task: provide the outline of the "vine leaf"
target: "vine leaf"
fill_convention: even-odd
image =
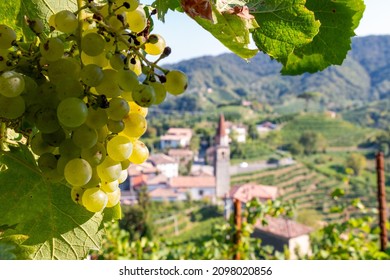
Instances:
[[[91,249],[99,249],[104,231],[103,221],[120,218],[120,211],[111,209],[107,212],[93,214],[73,202],[70,197],[70,189],[66,185],[58,183],[54,184],[45,181],[34,165],[25,160],[31,157],[31,153],[27,156],[28,150],[14,149],[9,152],[1,152],[0,157],[0,164],[8,165],[8,169],[2,172],[0,178],[0,225],[17,225],[3,232],[2,239],[12,239],[17,236],[25,236],[22,242],[13,243],[31,253],[27,258],[36,259],[84,259]]]
[[[305,72],[314,72],[322,70],[331,65],[341,65],[351,47],[351,38],[355,35],[354,31],[357,27],[363,14],[365,7],[363,0],[307,0],[306,7],[314,12],[316,19],[322,23],[318,33],[314,38],[312,42],[306,45],[296,48],[289,56],[282,70],[282,74],[297,74]]]
[[[24,16],[26,16],[31,19],[38,18],[42,19],[45,25],[45,33],[48,33],[49,27],[47,23],[49,18],[52,14],[65,9],[72,11],[77,11],[77,4],[75,0],[62,1],[56,0],[7,0],[5,1],[0,1],[0,16],[2,23],[7,25],[13,28],[20,35],[24,34],[25,37],[29,40],[35,39],[35,36],[29,28],[25,22]]]
[[[212,7],[212,15],[213,21],[198,16],[194,18],[196,22],[209,32],[230,50],[239,56],[245,59],[251,58],[257,54],[258,50],[249,48],[250,40],[250,31],[258,27],[257,22],[251,18],[245,18],[233,13],[218,11],[214,5]]]
[[[248,3],[249,9],[259,25],[259,28],[255,29],[253,33],[253,40],[258,48],[283,64],[286,65],[290,56],[296,48],[305,46],[312,41],[315,35],[319,32],[320,22],[315,19],[314,13],[305,7],[305,0],[267,0],[259,2],[253,0]]]
[[[169,10],[173,11],[177,10],[181,10],[181,7],[180,0],[156,0],[150,5],[153,7],[157,9],[157,14],[159,19],[163,22],[165,21],[165,16],[168,12]]]

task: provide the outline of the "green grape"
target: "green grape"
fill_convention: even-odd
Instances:
[[[62,141],[59,147],[59,151],[60,155],[68,158],[71,159],[80,157],[81,153],[81,148],[80,148],[77,146],[75,144],[72,140],[73,139],[64,139],[66,140]]]
[[[114,160],[119,162],[120,161],[126,160],[131,155],[132,151],[133,145],[130,140],[126,137],[124,136],[118,135],[110,139],[107,143],[107,152],[110,157]]]
[[[166,90],[170,93],[174,95],[178,95],[183,93],[186,89],[188,85],[188,79],[186,75],[186,74],[181,71],[177,70],[171,70],[166,76],[166,80],[165,84]]]
[[[42,56],[49,62],[58,60],[59,59],[63,56],[64,52],[64,45],[62,41],[58,38],[49,38],[40,44],[40,51]]]
[[[98,188],[90,188],[85,190],[82,196],[82,204],[88,211],[96,213],[101,211],[106,207],[108,200],[107,194]]]
[[[9,68],[8,64],[9,58],[8,59],[9,51],[5,49],[0,49],[0,71],[3,71],[7,69],[8,68]]]
[[[10,71],[3,73],[0,77],[0,94],[6,97],[14,97],[18,96],[23,92],[25,88],[25,84],[24,79],[22,75],[16,72],[12,71]]]
[[[148,108],[145,108],[140,106],[134,102],[129,102],[130,110],[131,113],[135,113],[139,114],[145,118],[147,116],[148,112]]]
[[[39,93],[38,84],[33,79],[28,76],[26,76],[24,75],[23,77],[25,85],[23,93],[21,95],[25,101],[27,107],[33,104],[36,104],[37,100],[38,98],[39,100]]]
[[[136,56],[131,59],[129,59],[127,67],[132,71],[138,76],[142,74],[142,65],[140,59]]]
[[[86,124],[92,128],[96,129],[101,128],[107,124],[108,122],[108,118],[106,110],[100,108],[94,109],[91,107],[89,108],[88,109],[88,114],[86,122]]]
[[[155,94],[153,86],[141,84],[134,89],[132,93],[132,97],[135,103],[142,107],[150,107],[155,101]]]
[[[45,142],[43,141],[42,134],[40,133],[36,133],[31,140],[30,144],[32,152],[37,155],[39,156],[45,153],[50,153],[54,151],[54,147],[53,147],[49,145]]]
[[[120,70],[124,68],[125,66],[124,61],[126,57],[122,54],[119,53],[117,54],[112,55],[109,61],[110,64],[112,68],[116,70]]]
[[[142,116],[136,113],[131,113],[127,115],[127,117],[123,120],[125,124],[125,127],[123,131],[123,132],[127,137],[134,138],[138,138],[142,136],[145,132],[147,128],[147,124],[146,119]]]
[[[109,208],[113,207],[119,203],[121,195],[121,192],[119,188],[113,192],[106,193],[108,199],[106,207]]]
[[[88,162],[86,160],[78,158],[74,158],[76,159],[71,159],[66,165],[64,171],[64,176],[66,180],[70,185],[75,186],[82,186],[88,183],[92,176],[92,168]]]
[[[56,90],[58,99],[61,100],[72,97],[81,98],[82,98],[84,93],[84,89],[82,85],[78,80],[68,79],[69,78],[65,78],[55,84],[57,85]]]
[[[83,52],[81,54],[81,59],[84,65],[94,64],[102,68],[103,68],[107,67],[109,62],[108,61],[104,52],[96,56],[89,56]]]
[[[107,137],[108,136],[110,132],[107,126],[106,125],[102,127],[97,129],[98,137],[98,142],[105,142]]]
[[[148,39],[144,46],[144,49],[147,54],[154,55],[161,55],[163,52],[166,46],[166,43],[163,37],[157,34],[151,34]]]
[[[66,135],[63,129],[61,128],[59,128],[59,129],[51,133],[42,133],[42,138],[44,142],[51,146],[55,147],[59,147],[62,142],[65,141],[66,137]]]
[[[118,180],[114,180],[116,181],[108,182],[101,182],[100,188],[105,192],[107,193],[117,191],[115,190],[119,189],[119,184]]]
[[[127,91],[132,91],[135,87],[139,85],[138,77],[137,76],[132,70],[119,70],[118,73],[117,80],[119,85],[122,90]]]
[[[73,201],[77,204],[82,205],[82,196],[85,190],[81,187],[72,187],[71,192],[71,197]]]
[[[155,98],[154,105],[158,105],[162,103],[165,99],[167,94],[165,86],[163,84],[156,82],[152,82],[154,83],[150,83],[150,86],[152,86],[154,90],[155,94]]]
[[[0,95],[0,116],[1,118],[10,119],[16,119],[20,117],[24,114],[25,110],[25,103],[24,99],[20,96],[10,98]]]
[[[102,70],[98,65],[94,64],[88,64],[81,69],[80,76],[81,80],[88,86],[95,87],[99,85],[102,82],[104,75]]]
[[[127,11],[133,11],[138,8],[139,4],[139,1],[137,0],[116,0],[114,5],[120,9],[116,10],[121,13]],[[122,8],[119,8],[120,6]]]
[[[106,156],[105,160],[99,165],[97,167],[97,172],[102,181],[110,182],[113,181],[117,180],[120,176],[122,170],[121,165],[118,161],[113,160],[110,156]]]
[[[39,110],[35,113],[35,123],[38,129],[43,133],[52,133],[56,131],[60,128],[60,125],[57,118],[56,111],[55,109],[46,107]]]
[[[69,98],[62,100],[58,106],[57,111],[57,115],[59,122],[67,127],[73,128],[77,127],[81,125],[86,121],[88,114],[88,109],[85,103],[81,100],[77,98]]]
[[[103,53],[105,46],[106,42],[104,38],[99,34],[91,32],[83,36],[81,42],[81,48],[83,52],[89,56],[96,56],[102,53]]]
[[[127,22],[131,31],[137,33],[139,33],[145,29],[147,25],[147,18],[145,12],[142,7],[139,7],[133,11],[127,12],[127,17],[126,15]]]
[[[149,151],[147,147],[142,141],[137,140],[133,142],[133,151],[130,157],[129,156],[129,161],[135,164],[140,164],[146,161],[149,156]]]
[[[84,124],[74,130],[72,135],[72,139],[75,144],[79,147],[83,149],[87,149],[91,148],[97,143],[98,139],[98,135],[96,130],[92,128],[91,128],[85,124]]]
[[[123,131],[125,127],[125,125],[123,121],[122,120],[118,121],[113,120],[109,119],[107,124],[108,130],[112,132],[113,133],[119,133]]]
[[[127,173],[127,169],[130,165],[131,164],[129,160],[127,159],[123,161],[121,161],[122,171],[126,171],[126,175]]]
[[[89,162],[91,166],[96,166],[102,163],[104,160],[106,156],[106,150],[103,144],[99,143],[96,143],[93,147],[86,149],[82,149],[81,153],[81,157]]]
[[[113,98],[121,95],[121,90],[117,81],[118,81],[118,73],[116,70],[110,69],[106,69],[102,71],[104,75],[102,82],[96,87],[97,94],[98,93],[101,95],[105,95],[106,97]]]
[[[109,104],[109,108],[107,108],[107,113],[109,118],[115,121],[119,121],[123,119],[129,112],[130,108],[127,101],[125,99],[121,98],[114,98],[110,100]]]
[[[129,101],[127,102],[133,101],[132,94],[132,92],[128,91],[124,91],[121,93],[121,97],[125,99],[127,101]]]
[[[128,177],[128,173],[127,169],[123,170],[122,169],[121,175],[118,179],[118,183],[120,184],[124,182],[125,182]],[[123,169],[123,166],[122,167]]]
[[[55,19],[55,25],[56,29],[62,32],[67,33],[72,33],[77,29],[78,25],[78,20],[76,16],[71,12],[67,10],[64,10],[57,13],[56,12]]]
[[[41,84],[38,90],[38,97],[36,101],[35,102],[42,105],[42,107],[49,107],[56,108],[58,105],[60,101],[58,98],[57,94],[56,87],[53,83],[49,82],[44,82],[46,83]]]
[[[93,167],[92,170],[92,176],[90,180],[87,184],[82,186],[82,188],[86,189],[89,188],[94,188],[99,186],[101,182],[101,180],[97,172],[96,167]]]
[[[38,18],[30,20],[29,21],[29,26],[34,33],[38,35],[44,32],[44,28],[45,28],[44,24],[42,20]]]
[[[75,81],[79,80],[81,69],[80,64],[75,59],[71,58],[62,58],[49,64],[48,71],[47,73],[50,80],[53,84],[64,84],[64,80],[75,80]]]
[[[55,19],[56,14],[52,14],[49,18],[48,23],[51,28],[54,29],[56,28]]]
[[[124,24],[126,21],[126,14],[124,13],[120,13],[116,12],[117,16],[113,16],[108,19],[108,22],[110,26],[114,31],[118,31],[124,28]],[[118,17],[119,16],[121,17]]]
[[[11,28],[6,25],[2,24],[0,24],[0,49],[7,49],[11,48],[14,41],[16,41],[17,37],[15,31]]]
[[[62,175],[58,173],[57,168],[57,166],[58,160],[54,154],[50,153],[43,153],[39,158],[37,163],[42,172],[43,176],[48,180],[52,181],[53,182],[59,182],[63,179]]]

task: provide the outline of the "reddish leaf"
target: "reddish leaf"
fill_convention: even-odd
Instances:
[[[200,17],[209,20],[213,22],[212,13],[212,4],[210,0],[181,0],[181,4],[184,10],[191,18]]]

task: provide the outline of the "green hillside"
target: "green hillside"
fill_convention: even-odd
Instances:
[[[321,133],[326,139],[329,146],[343,147],[348,146],[356,146],[362,142],[374,132],[371,130],[358,127],[350,123],[338,118],[331,118],[321,114],[305,114],[296,117],[282,128],[281,132],[285,143],[290,143],[299,139],[302,133],[306,131],[311,131]]]

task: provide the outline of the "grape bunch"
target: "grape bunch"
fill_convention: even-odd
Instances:
[[[20,143],[28,146],[36,157],[37,165],[45,179],[55,182],[65,182],[71,187],[70,196],[74,201],[93,213],[101,211],[106,207],[113,207],[119,203],[121,193],[118,185],[127,179],[127,169],[130,164],[140,164],[148,158],[149,152],[147,147],[140,139],[147,129],[146,117],[148,112],[148,107],[160,104],[165,100],[167,93],[174,95],[182,94],[187,86],[187,77],[183,72],[176,70],[166,70],[157,64],[172,52],[162,36],[153,32],[153,15],[157,12],[150,7],[141,4],[136,0],[111,0],[102,5],[89,0],[75,12],[64,10],[52,15],[49,20],[50,32],[45,32],[45,24],[39,19],[25,19],[35,36],[35,40],[31,42],[19,41],[16,32],[7,25],[0,24],[0,120],[2,128],[1,149],[6,149],[5,131],[11,129],[24,136]]]

